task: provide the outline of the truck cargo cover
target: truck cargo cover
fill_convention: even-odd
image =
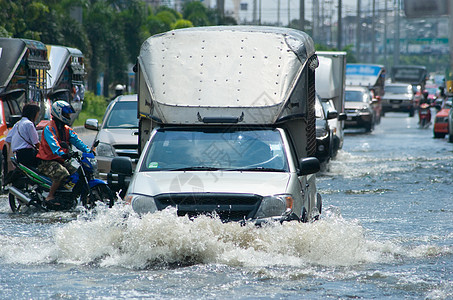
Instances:
[[[47,50],[45,45],[38,41],[22,39],[6,38],[0,38],[0,91],[7,87],[17,68],[20,62],[28,49],[30,53],[27,59],[28,68],[49,70],[50,66],[45,55]]]
[[[62,75],[63,72],[71,57],[84,57],[81,51],[75,48],[61,46],[47,45],[48,53],[48,57],[51,67],[51,68],[47,74],[48,78],[47,79],[47,88],[50,89],[54,87],[58,80]]]
[[[198,123],[191,112],[198,109],[202,117],[223,115],[240,116],[241,112],[246,114],[255,108],[262,111],[266,110],[265,116],[252,120],[246,116],[245,123],[273,123],[277,118],[281,117],[292,91],[305,65],[314,54],[314,45],[312,39],[304,32],[283,28],[246,26],[222,26],[218,27],[205,27],[175,30],[148,38],[142,45],[139,58],[139,67],[145,78],[151,99],[141,99],[140,102],[147,101],[150,108],[149,114],[166,124]],[[317,59],[312,67],[317,67]]]

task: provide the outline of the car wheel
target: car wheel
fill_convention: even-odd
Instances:
[[[448,141],[451,143],[453,143],[453,133],[449,133],[449,136]]]
[[[434,138],[444,138],[446,134],[444,133],[440,133],[434,132]]]

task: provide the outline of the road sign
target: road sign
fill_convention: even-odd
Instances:
[[[448,0],[432,0],[428,1],[424,0],[404,0],[404,9],[405,13],[408,18],[420,18],[434,16],[441,16],[448,15],[448,3],[447,5]]]

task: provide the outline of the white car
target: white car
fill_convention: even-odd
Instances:
[[[364,128],[366,132],[372,131],[374,127],[376,118],[375,111],[372,106],[377,100],[373,98],[371,93],[368,88],[359,86],[346,86],[345,93],[345,112],[347,117],[345,121],[344,128]]]

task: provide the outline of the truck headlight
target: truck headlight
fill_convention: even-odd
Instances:
[[[280,216],[285,212],[287,208],[292,209],[293,199],[290,194],[281,194],[277,195],[267,196],[263,198],[260,206],[256,214],[256,218],[264,218],[276,216]]]
[[[157,207],[153,197],[142,195],[132,194],[128,194],[125,199],[127,204],[130,204],[135,212],[139,214],[153,213],[157,211]]]
[[[116,156],[114,148],[109,144],[100,142],[96,149],[97,155],[101,156],[112,157]]]

